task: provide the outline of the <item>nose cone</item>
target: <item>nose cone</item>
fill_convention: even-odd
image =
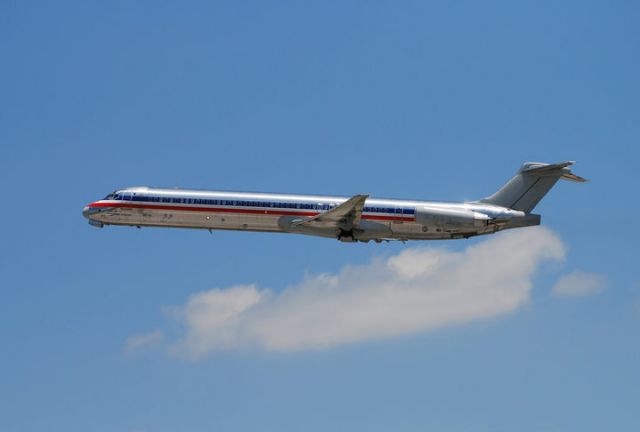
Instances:
[[[85,206],[83,209],[82,213],[85,218],[89,219],[89,206]]]

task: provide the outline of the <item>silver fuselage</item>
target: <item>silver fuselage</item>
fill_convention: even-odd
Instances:
[[[463,203],[453,203],[367,198],[357,228],[345,236],[336,226],[300,226],[300,222],[331,210],[350,199],[346,197],[189,190],[135,187],[116,191],[104,199],[91,203],[85,207],[83,213],[93,226],[118,225],[145,227],[167,227],[295,233],[337,238],[345,241],[420,240],[466,238],[477,235],[493,233],[502,229],[536,225],[540,223],[540,215],[528,214],[521,211],[479,202]]]

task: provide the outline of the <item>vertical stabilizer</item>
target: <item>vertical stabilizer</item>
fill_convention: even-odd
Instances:
[[[522,211],[529,213],[549,191],[559,179],[563,178],[567,180],[582,182],[587,180],[574,174],[567,168],[575,163],[571,161],[553,164],[528,162],[523,165],[515,176],[494,194],[481,200],[482,203],[487,203]]]

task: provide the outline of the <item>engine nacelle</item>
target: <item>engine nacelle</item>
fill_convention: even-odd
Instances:
[[[467,228],[478,228],[487,226],[491,218],[485,214],[465,209],[453,209],[437,207],[421,207],[416,209],[416,222],[428,227],[440,228],[444,227]]]

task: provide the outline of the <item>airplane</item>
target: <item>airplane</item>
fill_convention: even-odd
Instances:
[[[502,230],[540,225],[541,215],[530,213],[559,179],[581,182],[588,181],[572,173],[569,167],[575,162],[569,161],[554,164],[526,162],[505,185],[492,195],[476,201],[457,203],[388,199],[373,199],[364,193],[350,197],[212,191],[135,187],[117,190],[83,208],[83,214],[92,226],[101,228],[107,225],[119,225],[141,227],[197,228],[201,229],[293,233],[332,238],[345,242],[351,242],[459,239],[495,233]]]

